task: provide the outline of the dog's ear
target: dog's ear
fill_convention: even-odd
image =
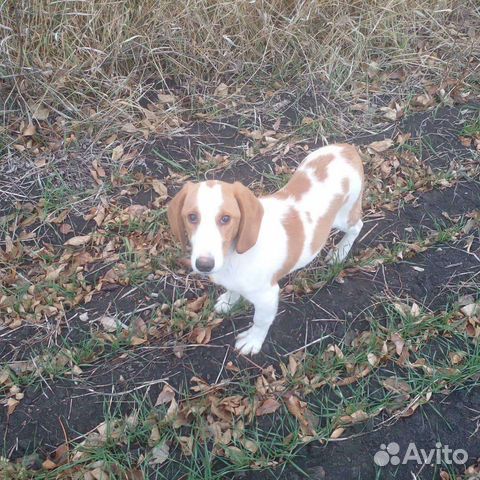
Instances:
[[[192,184],[191,182],[187,182],[183,187],[173,198],[169,203],[167,209],[167,214],[171,229],[174,235],[180,242],[184,250],[187,246],[187,235],[185,229],[185,225],[181,213],[187,195],[190,191]]]
[[[263,216],[263,207],[261,203],[249,189],[239,182],[234,182],[234,194],[240,210],[241,215],[237,239],[236,251],[240,254],[244,253],[255,245],[257,241],[261,223]]]

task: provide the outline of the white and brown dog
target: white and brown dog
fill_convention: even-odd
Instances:
[[[168,217],[173,233],[185,248],[189,240],[192,248],[191,262],[194,272],[210,275],[211,280],[227,289],[218,299],[214,309],[222,314],[228,312],[241,296],[253,303],[255,310],[252,327],[237,337],[236,347],[243,354],[253,354],[259,352],[278,310],[279,292],[278,281],[287,274],[306,265],[313,260],[323,247],[333,226],[346,234],[327,258],[331,261],[343,261],[363,226],[362,217],[363,168],[361,159],[354,146],[341,144],[323,147],[309,154],[301,164],[286,186],[274,194],[258,198],[246,187],[238,182],[232,184],[221,181],[188,182],[168,205]]]

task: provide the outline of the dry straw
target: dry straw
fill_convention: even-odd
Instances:
[[[14,106],[28,110],[32,103],[44,101],[70,119],[125,120],[138,111],[139,101],[149,88],[168,85],[170,80],[193,89],[216,84],[221,81],[263,87],[269,82],[277,81],[303,88],[320,84],[336,94],[348,93],[356,81],[364,79],[370,65],[389,71],[400,67],[412,73],[435,77],[447,72],[462,75],[468,55],[472,54],[478,29],[479,8],[476,0],[306,0],[300,1],[280,0],[0,0],[0,72],[4,77],[2,92],[7,110]]]

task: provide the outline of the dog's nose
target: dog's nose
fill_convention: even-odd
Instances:
[[[214,263],[214,258],[210,257],[206,257],[202,256],[203,257],[198,257],[195,263],[196,267],[200,272],[204,272],[205,273],[209,272],[213,269],[215,262]]]

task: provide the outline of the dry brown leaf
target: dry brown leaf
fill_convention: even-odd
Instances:
[[[126,480],[143,480],[145,479],[144,475],[142,471],[137,469],[131,469],[125,472],[126,476]]]
[[[261,403],[257,408],[255,413],[258,416],[274,413],[280,406],[280,404],[277,399],[273,397],[269,397]]]
[[[432,96],[427,93],[421,95],[419,95],[413,98],[411,102],[411,105],[415,107],[423,108],[427,108],[435,104],[435,100]]]
[[[228,86],[224,83],[220,83],[216,88],[214,92],[214,95],[218,97],[223,98],[227,97],[229,92]]]
[[[208,299],[208,295],[202,295],[196,299],[188,302],[187,305],[187,310],[197,313],[201,311],[203,309],[204,305]]]
[[[480,314],[480,305],[475,303],[471,303],[462,307],[460,310],[465,316],[470,318],[477,315],[478,314]]]
[[[46,470],[52,470],[58,467],[58,465],[49,459],[46,459],[42,464],[42,468]]]
[[[95,468],[89,472],[95,480],[110,480],[110,477],[108,473],[107,473],[99,467],[98,467],[96,468]]]
[[[155,192],[161,197],[165,197],[166,198],[168,194],[166,186],[160,181],[157,179],[153,179],[152,182],[152,187]]]
[[[36,131],[36,126],[30,123],[23,131],[22,134],[22,136],[31,136],[35,135]]]
[[[45,276],[45,280],[53,282],[53,281],[57,280],[60,275],[61,272],[65,269],[66,265],[62,264],[64,265],[60,265],[58,268],[48,271]]]
[[[49,110],[46,106],[39,105],[35,107],[31,110],[33,111],[32,118],[38,120],[44,120],[48,119],[49,114]]]
[[[130,218],[138,218],[144,216],[149,210],[148,208],[142,205],[138,204],[135,204],[131,205],[125,209],[126,213],[128,214]]]
[[[157,398],[155,405],[155,407],[166,403],[170,403],[174,398],[175,396],[175,392],[171,386],[169,384],[165,384],[162,390]]]
[[[202,327],[200,326],[193,329],[189,336],[189,340],[194,343],[199,344],[207,344],[210,342],[211,336],[211,330],[212,330],[211,326]]]
[[[465,357],[465,353],[463,352],[450,352],[449,354],[450,360],[453,365],[457,365],[463,362],[463,361]]]
[[[133,123],[128,123],[124,125],[123,125],[121,129],[122,131],[133,134],[134,133],[138,132],[140,129],[136,127]],[[114,143],[112,142],[107,142],[110,143]]]
[[[7,401],[7,416],[9,416],[13,414],[16,408],[19,404],[20,402],[16,399],[12,397],[9,397]]]
[[[124,154],[124,148],[121,144],[117,146],[112,150],[112,158],[111,156],[112,161],[117,161],[121,159]]]
[[[191,456],[193,453],[193,444],[194,440],[193,437],[189,436],[190,437],[184,436],[180,436],[176,438],[179,442],[182,450],[183,455],[187,456]]]
[[[385,151],[392,147],[393,143],[394,143],[392,139],[383,139],[385,140],[377,141],[373,142],[368,145],[368,148],[372,150],[377,153],[380,153]]]
[[[152,457],[149,463],[153,465],[158,465],[163,463],[168,459],[169,455],[169,447],[167,443],[166,442],[162,442],[154,447],[151,452]]]
[[[141,338],[136,336],[132,336],[130,340],[130,345],[132,346],[136,346],[141,345],[147,342],[149,340],[145,338]]]
[[[286,397],[286,404],[289,411],[292,415],[296,417],[300,424],[300,427],[304,435],[315,436],[315,432],[314,423],[316,423],[315,418],[312,413],[308,409],[306,403],[302,401],[295,395],[290,393]]]
[[[163,104],[173,103],[176,101],[176,97],[174,95],[168,94],[158,94],[158,103]]]
[[[337,439],[341,437],[345,430],[345,428],[339,427],[335,429],[330,436],[331,439]]]
[[[88,234],[89,235],[77,236],[73,237],[68,240],[63,244],[66,246],[82,246],[88,243],[91,239],[92,235]]]
[[[101,316],[98,321],[100,322],[105,331],[106,331],[111,333],[116,332],[119,327],[126,328],[126,326],[121,323],[117,318],[106,315]]]
[[[391,341],[394,343],[396,350],[397,355],[400,355],[402,353],[405,343],[403,339],[399,333],[393,333],[391,336]]]
[[[392,376],[385,379],[381,382],[385,389],[398,394],[406,395],[410,395],[411,391],[411,387],[407,382],[396,377]]]
[[[378,365],[379,361],[378,357],[373,352],[369,352],[367,355],[368,363],[374,367]]]
[[[59,229],[62,234],[66,235],[70,233],[73,229],[71,225],[66,223],[64,223],[60,225]]]

